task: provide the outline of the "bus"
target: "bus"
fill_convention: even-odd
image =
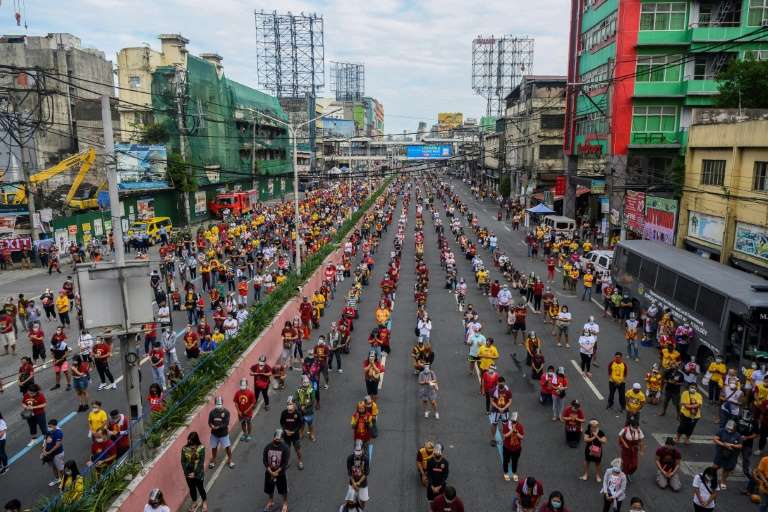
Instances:
[[[663,309],[669,309],[676,322],[688,321],[697,334],[689,352],[696,355],[698,363],[704,367],[716,355],[722,355],[728,363],[738,364],[744,360],[768,360],[768,281],[759,277],[662,243],[646,240],[624,240],[615,247],[611,272],[617,286],[637,299],[641,308],[647,308],[653,301]]]

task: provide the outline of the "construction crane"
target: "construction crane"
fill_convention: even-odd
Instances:
[[[104,182],[98,187],[92,197],[86,198],[74,198],[94,162],[96,155],[93,147],[85,151],[67,158],[49,168],[32,175],[29,180],[31,184],[36,185],[46,181],[64,172],[72,169],[79,165],[79,169],[72,182],[63,200],[64,205],[77,210],[98,208],[98,202],[96,196],[99,190],[104,189]],[[0,204],[5,206],[26,204],[27,198],[27,191],[24,184],[18,184],[15,193],[0,193]]]

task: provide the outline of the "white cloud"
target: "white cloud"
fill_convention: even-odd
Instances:
[[[484,114],[485,101],[471,93],[471,40],[479,34],[534,36],[536,44],[533,72],[541,74],[566,74],[569,0],[470,0],[281,0],[269,3],[246,0],[79,0],[61,1],[27,0],[29,34],[36,35],[51,32],[70,32],[81,38],[85,45],[100,48],[114,61],[118,49],[127,46],[139,46],[145,42],[159,48],[156,36],[161,33],[181,33],[191,41],[190,48],[193,53],[215,51],[222,55],[225,72],[229,77],[256,87],[254,9],[315,13],[324,16],[326,69],[330,60],[361,62],[366,65],[366,93],[382,101],[386,113],[385,128],[387,132],[413,131],[418,121],[412,117],[434,122],[439,111],[462,111],[467,116],[478,117]],[[20,33],[4,5],[0,10],[0,29],[4,33]],[[327,79],[326,94],[330,94],[330,83]]]

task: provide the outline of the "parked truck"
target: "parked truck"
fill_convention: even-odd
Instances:
[[[240,216],[250,212],[258,202],[259,196],[259,191],[255,189],[254,190],[221,193],[216,196],[215,199],[209,202],[209,209],[214,216],[221,218],[224,214],[225,210],[229,210],[229,215]]]

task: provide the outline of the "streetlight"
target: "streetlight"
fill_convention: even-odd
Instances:
[[[243,109],[259,115],[276,123],[286,127],[292,140],[293,148],[293,164],[294,186],[295,229],[296,233],[295,261],[296,273],[300,275],[301,263],[301,255],[299,227],[301,223],[301,218],[299,206],[299,182],[297,164],[297,145],[296,130],[317,120],[343,110],[340,108],[313,118],[301,123],[293,124],[269,115],[251,108],[243,108]]]

